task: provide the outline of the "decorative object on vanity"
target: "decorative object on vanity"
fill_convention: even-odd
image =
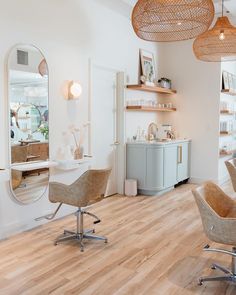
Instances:
[[[77,81],[69,81],[67,87],[67,95],[66,99],[70,100],[77,99],[81,96],[82,92],[82,88],[81,84]]]
[[[74,126],[73,125],[69,127],[69,129],[73,137],[75,144],[74,159],[82,159],[84,154],[84,145],[83,147],[85,135],[86,129],[89,125],[90,123],[88,122],[84,124],[79,128],[77,128]],[[79,141],[77,138],[79,134]]]
[[[127,88],[131,90],[135,90],[140,91],[150,92],[164,94],[176,94],[177,92],[176,90],[170,89],[165,88],[156,86],[149,86],[140,84],[136,85],[138,84],[134,85],[127,85]]]
[[[167,78],[162,78],[158,80],[159,86],[163,88],[171,89],[171,80]]]
[[[147,139],[148,141],[157,140],[158,128],[156,123],[153,122],[149,124],[148,128],[148,132]]]
[[[95,231],[94,229],[90,230],[84,230],[83,221],[84,215],[89,215],[95,219],[94,224],[101,222],[99,218],[90,212],[86,211],[86,207],[92,204],[100,201],[104,198],[108,181],[109,176],[111,172],[110,168],[103,170],[89,170],[79,177],[75,182],[70,185],[60,184],[62,183],[51,182],[49,186],[49,200],[53,203],[60,203],[59,206],[61,206],[61,204],[65,204],[77,207],[78,209],[75,215],[77,219],[77,225],[76,232],[64,230],[64,236],[60,237],[55,241],[55,245],[61,242],[75,240],[79,243],[81,251],[84,251],[84,239],[90,239],[101,240],[107,243],[107,238],[100,236],[92,235]]]
[[[48,74],[46,60],[39,49],[31,45],[17,45],[10,52],[8,60],[8,107],[7,111],[9,115],[9,141],[10,145],[9,156],[10,161],[9,165],[10,169],[10,186],[13,198],[20,204],[30,204],[40,199],[45,193],[47,189],[49,178],[49,169],[51,166],[49,159],[48,126]]]
[[[144,81],[144,84],[147,86],[155,86],[155,84],[154,82],[156,79],[155,62],[153,53],[150,52],[145,50],[140,49],[140,54],[141,72],[141,82]]]
[[[162,42],[185,40],[194,38],[204,32],[207,31],[213,21],[215,9],[212,0],[154,0],[156,1],[148,0],[139,0],[134,7],[132,14],[132,24],[135,32],[138,37],[147,41]]]
[[[224,276],[204,277],[199,279],[199,285],[201,285],[205,282],[210,281],[210,282],[215,281],[236,282],[236,247],[235,249],[236,241],[236,202],[222,191],[217,185],[212,182],[207,182],[202,186],[197,188],[192,191],[200,214],[204,231],[208,239],[211,241],[225,245],[232,245],[232,251],[222,249],[212,248],[208,245],[205,246],[203,250],[209,252],[215,252],[224,254],[228,255],[232,257],[231,268],[229,269],[223,266],[213,263],[211,267],[214,271],[216,269],[224,273]]]
[[[222,0],[222,16],[218,18],[213,28],[197,37],[193,44],[193,50],[195,55],[197,59],[208,62],[215,62],[232,61],[236,60],[236,28],[229,21],[228,17],[224,16],[224,0]]]

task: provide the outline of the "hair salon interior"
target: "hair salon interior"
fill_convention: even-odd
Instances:
[[[1,141],[0,164],[0,295],[31,294],[108,294],[164,294],[236,294],[236,159],[236,66],[236,0],[230,0],[49,0],[1,1],[0,22],[0,135]]]

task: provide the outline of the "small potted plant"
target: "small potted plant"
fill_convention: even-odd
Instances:
[[[42,134],[45,138],[45,140],[48,140],[49,138],[49,129],[47,124],[43,123],[39,126],[38,130],[41,134],[42,132]]]

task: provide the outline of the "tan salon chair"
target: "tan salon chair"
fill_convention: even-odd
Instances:
[[[232,257],[232,264],[230,270],[226,268],[216,264],[212,264],[212,269],[217,269],[221,271],[225,274],[224,276],[212,277],[206,277],[198,279],[200,285],[205,281],[227,281],[236,282],[236,213],[236,202],[228,196],[215,184],[211,182],[208,182],[202,186],[197,188],[192,191],[200,213],[204,230],[208,238],[212,241],[218,243],[232,246],[232,251],[225,250],[221,249],[214,249],[209,247],[209,245],[205,246],[203,250],[208,251],[223,253]]]
[[[49,183],[49,200],[54,203],[61,203],[56,211],[57,212],[62,204],[65,204],[77,207],[78,209],[75,215],[77,218],[77,227],[75,232],[71,231],[65,230],[63,236],[58,238],[55,242],[55,245],[60,242],[71,240],[77,240],[79,243],[82,252],[84,250],[83,239],[92,239],[103,240],[106,244],[107,238],[90,234],[95,232],[92,230],[84,230],[83,223],[83,218],[85,214],[95,218],[94,224],[99,223],[100,219],[93,214],[82,208],[84,208],[94,203],[101,201],[104,197],[107,185],[108,179],[111,171],[109,168],[104,170],[88,170],[73,183],[69,185],[53,182]],[[47,219],[51,219],[50,217]]]
[[[225,164],[227,168],[228,172],[230,176],[234,191],[236,192],[236,159],[230,159],[232,160],[225,161]]]

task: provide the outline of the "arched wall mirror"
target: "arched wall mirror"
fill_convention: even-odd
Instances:
[[[8,103],[9,125],[9,154],[11,173],[10,185],[13,196],[20,204],[29,204],[38,200],[45,194],[48,185],[49,177],[48,158],[49,160],[49,120],[48,87],[48,69],[46,60],[39,49],[31,45],[17,45],[11,50],[8,61]]]

